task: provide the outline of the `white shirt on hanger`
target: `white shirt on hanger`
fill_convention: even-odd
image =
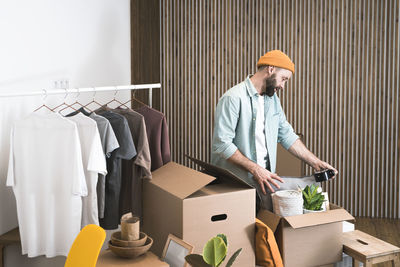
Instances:
[[[80,113],[66,118],[76,123],[78,130],[82,152],[82,158],[88,192],[88,195],[82,198],[82,228],[89,224],[94,224],[99,225],[98,212],[97,190],[98,174],[106,175],[107,173],[105,155],[102,146],[99,133],[96,122],[92,119]]]
[[[87,196],[87,189],[82,162],[81,148],[76,124],[55,113],[43,115],[32,113],[26,118],[15,123],[11,132],[9,165],[6,186],[12,186],[16,198],[18,219],[22,248],[22,254],[28,254],[28,257],[35,257],[42,254],[51,257],[59,255],[67,255],[74,240],[80,231],[82,208],[82,196]]]
[[[258,95],[258,103],[256,119],[256,128],[255,135],[257,162],[257,164],[263,167],[264,168],[266,168],[266,158],[268,154],[268,150],[266,146],[265,127],[265,107],[264,109],[265,101],[265,96],[261,95]]]

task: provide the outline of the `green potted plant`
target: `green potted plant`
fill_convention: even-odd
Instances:
[[[218,235],[212,238],[207,242],[203,248],[203,255],[195,254],[190,254],[185,257],[186,262],[188,262],[191,266],[196,267],[217,267],[221,265],[225,259],[227,254],[228,247],[228,243],[226,235],[222,234],[218,234]],[[234,262],[240,253],[242,249],[242,247],[235,252],[227,262],[226,267],[230,267]]]
[[[322,190],[319,190],[319,186],[314,185],[308,186],[308,185],[302,190],[303,200],[304,200],[303,205],[303,209],[304,213],[320,212],[325,210],[322,207],[325,198],[322,193]]]

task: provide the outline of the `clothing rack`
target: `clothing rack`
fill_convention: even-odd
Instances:
[[[30,96],[34,96],[41,95],[45,96],[49,95],[60,94],[82,93],[87,92],[95,92],[93,93],[108,91],[116,91],[114,92],[125,90],[140,90],[149,89],[149,106],[152,107],[152,89],[162,88],[160,83],[155,83],[153,84],[142,84],[134,85],[112,86],[98,87],[76,88],[71,88],[59,89],[49,90],[43,89],[40,91],[15,92],[3,93],[0,94],[0,97],[11,97]]]

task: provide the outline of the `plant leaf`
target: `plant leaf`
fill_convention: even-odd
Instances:
[[[228,249],[228,245],[227,236],[224,234],[218,234],[217,237],[220,237],[225,243],[225,244],[227,247]],[[222,260],[217,266],[217,267],[220,266],[225,259],[226,258],[226,254],[225,256]]]
[[[304,199],[303,206],[304,208],[310,210],[321,210],[322,205],[324,200],[324,197],[321,192],[319,194],[318,191],[319,187],[313,184],[310,186],[306,186],[302,192],[303,194],[303,201]]]
[[[316,190],[316,187],[313,183],[310,188],[310,191],[313,192]]]
[[[310,198],[311,196],[310,191],[310,187],[307,185],[305,189],[305,191],[307,198]]]
[[[185,257],[186,262],[190,264],[193,267],[210,267],[210,265],[205,262],[202,256],[203,255],[195,254],[190,254]]]
[[[223,259],[221,261],[216,267],[219,267],[224,261],[226,257],[226,254]]]
[[[228,245],[227,236],[224,234],[219,234],[216,236],[222,238],[225,243],[225,244],[228,248]]]
[[[311,198],[314,198],[318,192],[317,191],[317,190],[314,185],[312,185],[311,192]]]
[[[206,263],[211,265],[214,266],[218,266],[222,261],[226,255],[227,251],[227,247],[225,244],[224,240],[220,237],[216,236],[208,241],[206,245],[204,246],[203,251],[203,258]]]
[[[239,249],[231,256],[226,265],[226,267],[231,267],[234,262],[241,252],[242,250],[242,248]]]

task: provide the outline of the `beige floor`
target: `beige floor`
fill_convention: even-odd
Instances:
[[[356,229],[367,233],[394,245],[400,247],[400,219],[374,219],[358,217],[356,219],[355,227]],[[379,264],[373,266],[375,267],[391,267],[392,265],[388,263],[383,264]]]

